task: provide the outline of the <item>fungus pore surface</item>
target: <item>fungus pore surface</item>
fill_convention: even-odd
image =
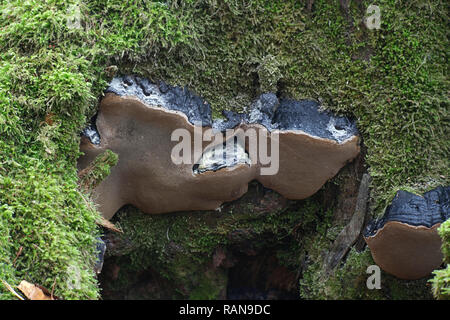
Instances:
[[[121,206],[131,204],[149,214],[191,210],[210,210],[218,208],[222,203],[237,199],[245,193],[249,182],[255,179],[289,199],[303,199],[312,195],[328,180],[359,153],[359,138],[355,123],[344,117],[337,117],[326,111],[320,111],[317,102],[280,99],[273,93],[264,93],[242,114],[226,111],[222,112],[227,119],[212,120],[209,104],[186,88],[173,87],[161,82],[157,84],[138,77],[126,76],[113,79],[102,100],[94,123],[84,130],[80,148],[84,154],[78,161],[79,170],[86,168],[97,155],[108,149],[118,154],[119,158],[117,165],[111,169],[111,174],[93,190],[93,198],[105,218],[110,219]],[[179,154],[184,160],[180,163],[174,152],[181,141],[191,146],[193,151],[186,154],[186,148]],[[261,150],[265,150],[266,158],[261,157]]]

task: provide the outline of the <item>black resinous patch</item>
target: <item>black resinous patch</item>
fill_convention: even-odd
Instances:
[[[400,190],[397,192],[390,206],[388,206],[383,217],[377,220],[370,222],[366,228],[364,234],[365,237],[373,236],[380,229],[389,221],[395,221],[405,223],[412,226],[424,226],[430,228],[438,223],[441,223],[450,218],[450,186],[444,187],[440,186],[426,193],[422,197],[406,191]]]
[[[300,130],[312,136],[333,140],[340,143],[358,134],[355,121],[345,117],[336,116],[328,111],[321,111],[318,103],[311,100],[278,99],[275,93],[263,93],[247,108],[245,113],[236,113],[225,109],[222,113],[227,120],[220,119],[212,120],[211,105],[185,87],[169,86],[163,80],[156,84],[146,79],[130,75],[113,78],[105,93],[111,92],[121,96],[134,96],[148,104],[184,113],[192,124],[212,127],[214,130],[221,131],[234,128],[241,123],[260,124],[266,127],[270,131],[277,130]],[[97,129],[91,125],[82,132],[89,137],[94,144],[98,144],[100,139],[91,131]]]
[[[88,137],[91,143],[95,145],[99,145],[100,143],[100,135],[96,126],[97,113],[91,119],[88,126],[82,131],[82,135]]]
[[[183,113],[187,116],[189,121],[193,124],[205,126],[211,126],[212,122],[210,105],[200,97],[195,94],[186,88],[167,85],[163,80],[158,84],[151,83],[148,79],[141,78],[136,76],[126,76],[114,78],[105,92],[111,92],[121,96],[134,96],[146,103],[150,105],[160,106],[169,110],[179,111]]]

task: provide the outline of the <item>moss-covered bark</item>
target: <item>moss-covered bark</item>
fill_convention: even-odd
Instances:
[[[272,297],[281,297],[287,294],[303,299],[432,299],[432,292],[426,279],[411,281],[400,280],[381,272],[381,290],[367,288],[367,267],[375,264],[368,249],[363,246],[355,246],[330,274],[326,264],[326,257],[339,233],[351,217],[345,217],[345,213],[353,207],[358,187],[358,171],[364,169],[353,164],[348,166],[334,179],[310,199],[302,201],[286,201],[274,192],[265,189],[256,182],[251,185],[248,193],[238,200],[222,206],[221,211],[187,212],[157,216],[147,215],[130,206],[121,210],[115,218],[115,224],[123,229],[123,234],[109,232],[106,237],[109,250],[105,263],[106,268],[100,278],[105,299],[156,299],[160,298],[195,299],[212,299],[234,297],[241,287],[250,286],[260,298],[269,296],[273,290]],[[275,262],[276,266],[266,266]],[[256,269],[251,261],[255,261]]]
[[[99,292],[91,267],[94,256],[97,213],[90,209],[79,192],[75,163],[79,153],[79,133],[92,115],[114,65],[123,73],[138,73],[154,79],[164,79],[173,84],[188,85],[212,103],[216,117],[223,108],[239,109],[263,90],[275,90],[282,96],[319,99],[324,106],[356,118],[368,151],[366,161],[373,179],[373,201],[375,214],[380,214],[399,186],[422,192],[440,184],[448,184],[448,120],[447,41],[447,7],[440,1],[378,1],[381,11],[381,30],[367,30],[362,22],[369,1],[355,1],[345,10],[334,1],[315,1],[311,12],[300,1],[267,1],[263,0],[225,1],[194,0],[161,2],[146,0],[73,1],[52,0],[4,1],[0,3],[0,61],[0,277],[13,285],[24,278],[55,290],[55,294],[64,298],[98,298]],[[207,232],[196,240],[206,244],[219,241],[209,234],[205,215],[196,228]],[[2,297],[10,294],[1,286]]]

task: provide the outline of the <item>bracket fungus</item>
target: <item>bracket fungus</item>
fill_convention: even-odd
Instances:
[[[359,154],[359,138],[355,123],[344,117],[337,117],[326,111],[320,111],[317,102],[280,99],[273,93],[264,93],[251,105],[249,113],[241,114],[228,111],[223,112],[227,120],[222,119],[213,121],[209,104],[185,88],[169,86],[163,82],[155,84],[138,77],[126,76],[113,79],[102,100],[94,124],[85,129],[80,148],[84,155],[78,161],[79,170],[85,168],[100,153],[109,149],[119,155],[118,164],[111,169],[111,174],[93,190],[93,197],[105,219],[111,218],[120,207],[126,204],[132,204],[149,214],[191,210],[210,210],[218,208],[222,203],[237,199],[247,191],[248,183],[255,179],[289,199],[303,199],[312,195],[347,163]],[[180,139],[194,148],[194,152],[181,147]]]
[[[439,187],[426,193],[422,197],[402,190],[398,191],[394,199],[382,218],[371,222],[367,227],[364,234],[364,238],[370,249],[374,262],[385,271],[399,278],[411,280],[423,278],[439,267],[444,262],[441,250],[441,239],[437,231],[440,224],[450,218],[450,187]]]

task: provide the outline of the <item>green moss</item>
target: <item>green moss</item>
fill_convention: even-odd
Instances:
[[[446,220],[439,228],[438,231],[440,236],[442,240],[442,250],[444,258],[444,262],[449,263],[450,263],[450,220]]]
[[[12,174],[0,177],[0,197],[5,204],[0,207],[0,214],[5,222],[1,227],[6,228],[7,234],[2,228],[2,235],[9,236],[9,246],[3,247],[4,259],[13,260],[17,253],[21,251],[14,264],[14,278],[18,280],[24,279],[28,281],[38,283],[48,288],[55,287],[55,292],[63,293],[66,298],[97,298],[96,285],[92,269],[95,256],[94,246],[97,233],[95,223],[97,213],[86,210],[81,195],[77,190],[76,173],[74,169],[70,172],[68,168],[62,172],[56,168],[52,168],[30,158],[27,163],[34,165],[16,171]],[[71,285],[72,281],[76,282],[75,286]],[[19,284],[14,281],[11,285]]]
[[[448,100],[445,94],[449,84],[445,81],[446,65],[445,9],[437,0],[426,7],[415,1],[408,8],[394,1],[382,1],[377,4],[382,10],[381,29],[369,31],[360,23],[370,2],[364,1],[360,9],[356,3],[351,3],[349,14],[353,27],[351,32],[339,6],[325,1],[314,1],[314,15],[308,15],[300,3],[293,1],[249,1],[244,4],[219,3],[215,4],[205,1],[194,10],[198,17],[192,24],[197,32],[196,38],[198,42],[194,47],[179,46],[170,52],[162,51],[152,61],[126,68],[154,79],[163,78],[174,84],[188,85],[212,103],[214,116],[219,117],[222,109],[229,108],[239,111],[262,91],[269,90],[277,91],[283,96],[318,99],[327,108],[356,117],[368,152],[366,160],[373,179],[375,211],[380,215],[394,192],[401,188],[409,188],[420,193],[442,184],[448,184],[448,167],[445,162],[449,147],[445,131],[448,114]],[[187,3],[182,10],[193,10]]]
[[[179,288],[177,298],[212,298],[222,294],[226,284],[226,275],[223,269],[211,267],[211,262],[216,249],[220,247],[225,248],[240,242],[251,243],[252,249],[257,252],[262,249],[275,248],[282,264],[294,270],[300,263],[302,244],[294,239],[300,230],[315,230],[315,222],[326,216],[315,198],[300,202],[286,208],[261,214],[253,201],[258,188],[257,183],[252,183],[248,193],[240,200],[224,206],[221,212],[191,212],[161,215],[147,215],[130,206],[121,210],[114,219],[114,223],[123,230],[122,241],[129,243],[129,250],[121,253],[123,257],[115,261],[121,266],[125,266],[126,270],[121,269],[122,279],[114,284],[113,290],[123,290],[136,281],[134,277],[137,273],[150,267],[172,283],[173,288]],[[233,236],[236,230],[241,231],[239,236]]]
[[[428,278],[413,281],[401,280],[381,271],[381,289],[368,289],[366,284],[367,280],[370,275],[366,272],[368,267],[375,264],[368,249],[361,252],[352,249],[349,253],[344,263],[337,268],[330,276],[325,275],[323,268],[323,262],[320,255],[314,255],[309,257],[313,261],[304,274],[300,282],[300,294],[303,299],[347,299],[352,300],[356,299],[373,300],[413,300],[432,299],[432,294],[429,285],[427,285]],[[326,244],[322,242],[321,249],[326,251]],[[316,241],[313,246],[318,246]]]
[[[0,170],[1,262],[6,265],[1,274],[15,285],[22,277],[50,288],[55,283],[55,294],[64,298],[97,298],[98,291],[90,266],[97,232],[95,224],[97,213],[91,211],[78,190],[75,165],[79,152],[79,132],[94,113],[98,100],[107,83],[107,66],[118,65],[120,72],[141,74],[155,80],[164,79],[173,84],[188,85],[211,102],[215,118],[225,107],[240,111],[262,91],[275,89],[283,96],[318,99],[326,107],[355,117],[368,151],[366,161],[373,179],[374,213],[381,214],[393,192],[402,187],[408,187],[420,193],[440,184],[449,184],[448,150],[448,82],[445,77],[448,73],[447,28],[447,9],[441,1],[401,3],[391,0],[378,1],[382,14],[381,30],[369,31],[359,24],[370,1],[351,2],[348,18],[354,22],[350,31],[349,22],[335,2],[314,1],[314,13],[308,14],[300,1],[216,1],[208,0],[188,1],[112,0],[108,1],[16,0],[0,2],[0,29]],[[210,226],[203,217],[195,220],[201,237],[192,236],[193,246],[202,253],[225,240],[209,230]],[[81,270],[81,289],[71,290],[73,264]],[[255,227],[259,233],[272,227],[262,222]],[[173,233],[183,232],[182,223],[175,223]],[[80,16],[80,28],[73,24],[78,9]],[[23,250],[13,267],[12,262],[21,246]],[[278,225],[280,232],[288,227]],[[1,294],[9,295],[2,286]]]
[[[303,252],[300,256],[306,261],[300,281],[300,297],[304,299],[344,299],[353,300],[357,299],[372,300],[411,300],[432,299],[432,292],[427,278],[411,281],[402,280],[388,274],[381,270],[381,289],[367,289],[367,280],[370,275],[366,272],[369,266],[376,265],[367,246],[360,252],[353,247],[333,270],[328,270],[326,263],[328,255],[338,235],[344,227],[332,222],[333,215],[330,207],[325,218],[314,222],[315,227],[301,232],[302,236],[301,241],[303,248]]]
[[[85,169],[79,173],[80,183],[86,190],[91,190],[93,189],[110,174],[110,169],[117,164],[118,160],[118,155],[110,150],[106,150],[106,151],[98,155],[90,165]]]
[[[438,232],[442,239],[442,250],[444,258],[444,263],[446,264],[446,268],[439,270],[434,270],[434,277],[429,281],[432,283],[433,291],[434,296],[438,299],[450,299],[450,220],[448,220],[439,227]]]
[[[10,234],[10,225],[9,223],[12,218],[13,213],[7,205],[3,205],[0,209],[0,229],[2,232],[0,236],[0,279],[4,281],[9,284],[17,283],[17,279],[15,277],[15,272],[13,265],[13,261],[10,254],[13,250],[12,251],[12,246]],[[0,295],[0,299],[11,299],[15,297],[10,293],[5,290],[7,288],[1,288],[6,292]],[[1,287],[5,287],[2,281],[1,283]]]
[[[1,69],[0,82],[0,207],[2,243],[1,261],[2,265],[0,276],[13,286],[23,279],[54,289],[55,295],[65,298],[98,298],[99,294],[92,266],[95,255],[95,239],[98,234],[96,223],[98,213],[92,212],[86,198],[78,191],[77,176],[75,166],[79,151],[79,133],[96,105],[98,97],[106,84],[104,70],[110,57],[124,57],[125,51],[132,52],[134,57],[142,56],[146,46],[140,47],[141,41],[163,48],[187,39],[177,18],[170,9],[157,3],[134,4],[112,1],[105,4],[101,2],[63,1],[1,1],[0,25],[2,36],[0,40]],[[71,28],[66,19],[73,19],[71,12],[73,5],[78,6],[81,14],[81,28]],[[9,293],[2,285],[0,293],[1,297],[8,297]],[[20,247],[23,251],[12,266],[13,261]],[[138,13],[147,8],[145,17]]]
[[[433,272],[434,276],[433,279],[430,280],[432,284],[434,297],[438,299],[444,299],[448,300],[450,297],[450,266],[448,263],[445,269],[436,270]]]
[[[209,300],[222,299],[225,297],[220,295],[226,291],[226,275],[222,272],[212,272],[210,271],[203,274],[201,278],[200,282],[191,292],[189,296],[189,300]]]

